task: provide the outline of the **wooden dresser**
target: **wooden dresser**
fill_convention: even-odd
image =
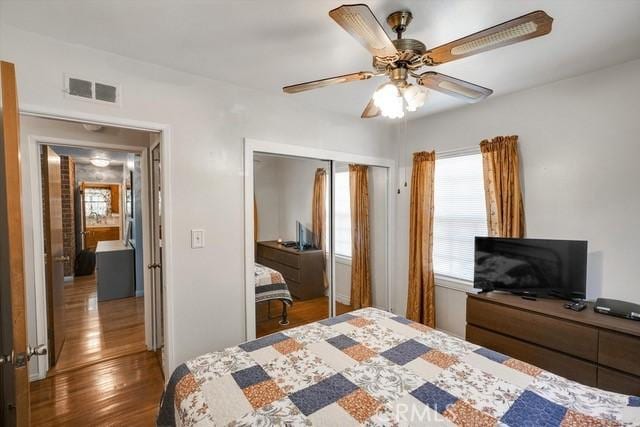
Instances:
[[[564,301],[551,299],[526,300],[514,295],[492,292],[484,294],[468,294],[466,340],[533,364],[551,372],[587,385],[631,395],[640,395],[640,322],[594,313],[592,303],[580,313],[563,308]]]
[[[322,250],[309,250],[301,251],[295,248],[287,248],[275,241],[264,241],[257,242],[256,255],[256,262],[279,271],[284,277],[292,296],[298,299],[303,300],[320,297],[325,295],[324,279],[324,254]]]

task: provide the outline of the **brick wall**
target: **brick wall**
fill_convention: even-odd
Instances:
[[[64,269],[65,276],[72,276],[74,272],[75,256],[76,252],[75,231],[74,204],[75,168],[75,164],[73,160],[67,156],[60,156],[61,162],[61,181],[62,191],[61,190],[62,201],[63,236],[64,255],[69,257],[69,261],[65,262]]]

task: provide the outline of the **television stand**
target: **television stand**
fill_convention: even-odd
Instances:
[[[640,322],[603,315],[593,311],[593,303],[588,303],[587,309],[578,312],[564,308],[565,301],[558,299],[539,299],[533,302],[511,294],[493,292],[480,294],[469,293],[467,297],[467,315],[466,340],[508,355],[583,384],[630,395],[640,395],[640,359],[636,355],[640,354]]]

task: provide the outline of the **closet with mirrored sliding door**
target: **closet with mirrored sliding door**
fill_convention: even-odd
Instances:
[[[245,303],[247,339],[273,334],[371,306],[390,310],[389,281],[392,274],[389,255],[393,242],[390,224],[393,218],[391,191],[395,168],[394,160],[370,158],[338,152],[251,140],[245,140]]]

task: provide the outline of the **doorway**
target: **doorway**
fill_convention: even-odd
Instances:
[[[395,179],[395,161],[388,159],[355,155],[347,153],[245,139],[245,284],[246,336],[248,340],[270,333],[331,317],[369,306],[390,310],[389,283],[393,273],[389,255],[393,249],[394,199],[391,192]],[[302,287],[306,293],[316,289],[315,280],[303,277],[301,256],[308,251],[308,258],[321,247],[325,264],[324,271],[327,283],[323,296],[328,307],[312,310],[305,306],[310,302],[300,298]],[[288,309],[287,318],[282,314],[266,311],[267,319],[270,323],[266,331],[259,325],[265,318],[259,307],[262,263],[271,269],[266,276],[271,278],[273,290],[285,288],[292,294],[292,305],[288,307],[282,302],[283,309]],[[296,215],[301,218],[316,215],[317,182],[310,179],[322,169],[327,170],[324,192],[319,198],[325,200],[325,224],[326,236],[324,246],[315,238],[319,231],[317,226],[297,220],[293,233],[286,231],[292,221],[289,215],[279,212],[301,212]],[[284,231],[280,226],[274,231],[273,211],[284,220]],[[306,317],[299,318],[291,326],[291,313],[297,310],[306,311]],[[345,209],[344,202],[361,207],[353,219],[349,209]],[[353,251],[337,254],[338,248],[353,247]],[[292,177],[283,177],[290,167],[294,170]],[[301,170],[291,166],[296,160],[298,165],[307,164]],[[299,189],[288,189],[287,183],[294,182]],[[279,180],[269,176],[265,169],[271,170]],[[356,232],[352,239],[357,242],[352,246],[351,226]],[[266,167],[274,159],[278,164]],[[322,160],[322,165],[310,164]],[[345,225],[345,215],[350,218]]]
[[[69,372],[108,360],[157,349],[158,335],[156,318],[162,315],[163,304],[153,302],[149,264],[154,264],[152,223],[150,154],[152,143],[159,152],[159,135],[153,132],[104,126],[97,126],[67,121],[24,116],[23,130],[30,153],[41,159],[41,168],[31,186],[42,190],[42,208],[37,219],[34,213],[33,250],[38,251],[39,222],[42,226],[42,244],[47,260],[42,267],[46,273],[42,281],[35,280],[36,334],[44,332],[49,339],[50,356],[47,364],[31,365],[33,380]],[[56,168],[61,182],[52,186],[58,188],[59,198],[53,197],[45,185]],[[63,247],[62,254],[50,249],[53,243]],[[47,153],[51,160],[44,169],[43,153]],[[47,291],[38,295],[39,284]],[[57,263],[64,267],[53,270]],[[59,228],[63,233],[51,233]],[[161,278],[155,282],[161,287]],[[55,214],[60,209],[63,215]]]

